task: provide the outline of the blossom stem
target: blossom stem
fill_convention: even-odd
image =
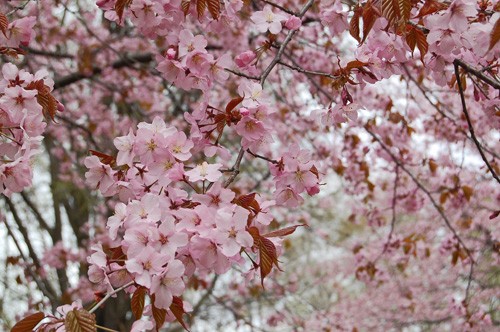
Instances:
[[[111,293],[107,293],[106,296],[93,307],[89,310],[89,313],[93,313],[94,312],[105,302],[113,295],[119,292],[124,289],[128,288],[129,287],[135,283],[135,281],[131,281],[123,286],[116,289],[112,292]]]

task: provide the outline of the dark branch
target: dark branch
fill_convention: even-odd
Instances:
[[[54,90],[62,88],[84,79],[91,78],[101,74],[104,68],[94,67],[91,75],[87,75],[80,72],[76,72],[63,77],[59,79],[55,80],[54,86]],[[135,63],[150,63],[153,59],[153,55],[150,53],[143,54],[138,54],[126,56],[125,58],[114,62],[109,66],[114,69],[118,69],[131,66]]]
[[[464,93],[463,87],[460,79],[459,72],[460,60],[455,60],[454,63],[455,74],[457,83],[459,90],[462,106],[462,110],[466,118],[471,137],[477,148],[483,160],[494,178],[500,183],[500,179],[495,172],[493,168],[487,159],[481,147],[481,145],[477,139],[474,130],[467,108]]]

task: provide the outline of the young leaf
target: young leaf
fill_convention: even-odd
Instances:
[[[363,12],[362,16],[363,20],[363,37],[361,41],[361,45],[365,41],[375,22],[380,16],[378,9],[376,9],[373,5],[371,0],[369,0],[365,5],[363,8]]]
[[[308,225],[299,224],[301,225],[296,225],[287,227],[282,229],[270,232],[262,235],[262,236],[267,238],[274,237],[280,237],[292,234],[297,228],[302,226],[306,226]]]
[[[397,23],[398,22],[401,15],[399,4],[399,0],[383,0],[381,1],[382,5],[382,14],[388,21],[388,25],[391,26]]]
[[[183,320],[183,316],[186,312],[184,310],[183,306],[183,302],[181,298],[174,296],[172,302],[170,306],[170,310],[177,320],[186,331],[190,331],[187,325]]]
[[[206,0],[197,0],[197,7],[196,7],[199,20],[202,16],[203,16],[206,8]]]
[[[55,115],[57,111],[57,101],[53,95],[47,90],[47,92],[45,93],[40,93],[40,90],[37,96],[37,102],[42,106],[42,110],[43,114],[46,119],[51,119],[53,122],[55,119]]]
[[[420,18],[429,15],[438,11],[444,10],[448,8],[448,5],[442,2],[441,2],[434,0],[426,0],[426,1],[415,18]]]
[[[500,39],[500,18],[498,19],[497,19],[490,35],[490,43],[488,51],[489,51],[494,48],[497,43]]]
[[[124,9],[129,7],[132,2],[132,0],[117,0],[114,7],[115,11],[119,18],[120,23],[121,22],[123,17]]]
[[[469,186],[462,186],[462,190],[465,198],[466,198],[467,201],[471,201],[470,200],[473,194],[473,189]]]
[[[350,22],[350,26],[349,31],[350,35],[358,41],[358,43],[361,43],[360,34],[359,23],[360,17],[363,11],[362,7],[358,5],[356,5],[355,9],[354,7],[354,12]]]
[[[68,313],[65,319],[64,324],[66,331],[71,332],[93,332],[97,331],[96,324],[95,315],[91,314],[87,311],[83,309],[74,309]]]
[[[238,97],[233,99],[227,104],[225,111],[226,109],[226,113],[230,113],[236,106],[242,102],[244,98],[242,97]]]
[[[260,260],[259,264],[261,273],[261,283],[264,288],[264,279],[271,271],[274,264],[279,270],[276,248],[272,241],[260,235],[259,230],[255,227],[249,227],[248,231],[254,239],[254,246],[258,248]]]
[[[206,0],[206,3],[209,11],[213,19],[218,20],[218,19],[220,15],[220,0]]]
[[[166,309],[158,308],[154,305],[155,300],[155,296],[153,294],[151,297],[151,302],[153,303],[152,308],[152,312],[156,325],[156,331],[159,331],[160,329],[163,325],[165,321],[166,317],[167,310]]]
[[[7,33],[6,35],[8,27],[9,23],[8,19],[4,13],[0,12],[0,30],[6,38],[8,38]]]
[[[115,157],[108,155],[104,153],[93,150],[89,150],[89,152],[93,155],[97,156],[103,164],[112,165],[116,162]]]
[[[140,288],[137,288],[132,297],[131,302],[131,309],[135,319],[138,320],[142,317],[143,312],[145,303],[146,288],[142,287],[138,287]]]
[[[413,54],[416,45],[419,49],[421,57],[422,64],[424,57],[428,50],[428,45],[425,34],[419,29],[413,26],[408,24],[407,27],[407,31],[406,35],[405,40],[407,44],[410,48]]]
[[[24,318],[15,324],[11,330],[11,332],[31,332],[36,325],[45,317],[45,314],[41,312],[37,312]]]
[[[181,3],[181,7],[185,16],[187,16],[189,12],[191,1],[189,0],[183,0]]]

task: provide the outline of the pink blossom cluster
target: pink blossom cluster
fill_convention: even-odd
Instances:
[[[7,28],[5,33],[0,33],[0,45],[12,48],[18,48],[21,46],[27,46],[31,40],[34,33],[33,28],[36,22],[36,17],[32,16],[28,16],[13,21],[8,24]]]
[[[221,82],[228,79],[229,73],[224,70],[232,66],[232,60],[228,53],[222,55],[215,59],[213,55],[208,53],[206,49],[207,41],[204,36],[200,35],[194,36],[191,31],[185,29],[180,31],[178,44],[168,49],[164,58],[160,57],[157,58],[158,65],[157,68],[163,75],[166,80],[185,90],[198,89],[206,93],[215,82]]]
[[[169,309],[174,296],[183,295],[186,279],[196,273],[204,275],[214,272],[220,274],[227,272],[233,264],[243,265],[245,261],[241,255],[242,251],[253,252],[254,240],[248,229],[254,227],[264,230],[273,218],[268,210],[275,203],[255,197],[256,204],[245,204],[245,199],[239,199],[232,190],[224,188],[221,182],[221,164],[203,162],[190,166],[193,159],[193,141],[158,117],[151,123],[139,123],[136,135],[131,131],[128,135],[116,138],[114,143],[118,150],[116,161],[106,162],[106,157],[94,155],[86,158],[85,164],[89,169],[86,175],[87,183],[101,191],[104,196],[118,195],[122,201],[116,204],[114,215],[107,220],[111,249],[105,248],[100,244],[94,246],[90,259],[89,279],[107,293],[134,280],[135,285],[145,287],[155,300],[154,305],[158,308]],[[294,185],[294,190],[303,191],[306,187],[312,192],[315,185],[309,182],[311,164],[302,165],[298,160],[306,156],[302,150],[299,156],[286,158],[287,164],[297,167],[296,171],[310,167],[303,173],[304,185],[301,189]]]
[[[53,86],[53,81],[48,76],[48,71],[40,70],[34,75],[24,70],[19,70],[14,64],[8,63],[2,66],[2,75],[0,83],[0,194],[9,195],[14,192],[19,192],[31,185],[32,177],[32,169],[31,164],[38,153],[46,123],[44,122],[43,109],[37,99],[39,92],[35,85],[41,82],[50,91]]]
[[[304,199],[299,195],[305,191],[310,195],[315,195],[320,191],[319,184],[320,175],[313,161],[311,161],[311,155],[310,151],[300,148],[297,144],[293,144],[278,163],[271,165],[271,172],[276,182],[276,190],[274,194],[277,204],[289,207],[296,207],[302,203]]]

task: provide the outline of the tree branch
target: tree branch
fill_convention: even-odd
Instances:
[[[464,93],[463,87],[460,79],[459,72],[459,68],[461,61],[459,60],[455,60],[454,63],[455,74],[457,83],[459,90],[461,101],[462,106],[462,110],[466,118],[471,137],[477,148],[483,160],[494,178],[500,183],[500,179],[487,159],[484,153],[481,148],[481,146],[475,135],[474,129],[470,118],[467,109]],[[483,75],[482,72],[478,74]]]
[[[62,88],[84,79],[91,78],[101,74],[104,68],[94,67],[91,75],[86,75],[80,72],[76,72],[55,80],[54,85],[54,90]],[[153,55],[150,53],[143,54],[135,54],[127,56],[123,59],[118,60],[112,63],[109,67],[116,69],[127,67],[135,63],[150,63],[153,59]]]

